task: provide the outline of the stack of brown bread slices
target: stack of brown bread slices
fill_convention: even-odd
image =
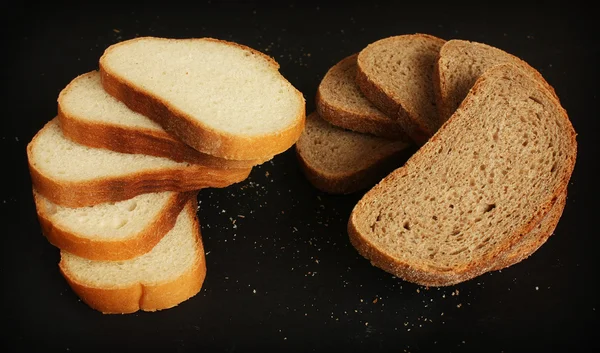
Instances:
[[[58,114],[37,133],[26,147],[36,209],[43,233],[61,252],[60,271],[75,293],[89,306],[104,313],[130,313],[138,310],[151,311],[166,309],[177,305],[200,292],[206,273],[205,258],[197,216],[197,193],[204,188],[223,188],[246,179],[254,166],[263,163],[294,145],[305,126],[305,104],[303,96],[279,72],[279,66],[273,59],[253,49],[234,43],[209,38],[181,39],[143,37],[121,42],[107,48],[99,61],[99,70],[85,73],[72,80],[58,96]]]
[[[356,55],[346,59],[336,66],[353,67],[347,81],[355,87],[350,95],[347,88],[329,78],[334,68],[323,79],[317,97],[317,112],[332,124],[364,133],[397,133],[396,138],[406,141],[405,135],[418,149],[403,165],[399,165],[365,193],[350,215],[348,228],[351,244],[374,265],[408,281],[427,286],[446,286],[466,281],[487,272],[511,266],[533,254],[552,235],[565,207],[567,187],[574,167],[577,153],[576,133],[554,90],[535,69],[514,55],[486,44],[456,39],[446,41],[427,34],[407,34],[382,39],[368,45]],[[320,130],[311,133],[309,118],[307,128],[296,145],[301,162],[309,180],[318,187],[330,178],[322,171],[342,163],[331,160],[346,151],[355,155],[355,168],[360,169],[378,154],[372,152],[378,148],[360,148],[360,136],[353,141],[348,133],[320,122]],[[363,105],[362,124],[355,124],[347,110],[338,108],[340,100],[347,108],[359,102]],[[345,154],[339,161],[353,160]],[[331,131],[338,131],[339,139],[339,143]],[[329,127],[326,135],[322,126]]]

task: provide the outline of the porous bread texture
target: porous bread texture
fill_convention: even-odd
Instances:
[[[285,151],[295,143],[305,125],[305,98],[278,71],[279,65],[271,58],[255,50],[235,43],[208,38],[180,39],[141,37],[115,44],[107,48],[100,60],[100,69],[104,89],[134,110],[154,120],[166,130],[201,152],[228,159],[263,159]]]
[[[200,163],[209,166],[229,168],[249,167],[265,162],[261,160],[228,160],[202,153],[192,148],[165,131],[159,124],[139,113],[133,111],[124,104],[107,93],[103,88],[99,71],[93,71],[80,75],[74,79],[60,92],[58,100],[58,115],[63,133],[70,139],[78,143],[88,146],[108,149],[124,153],[144,154],[167,158],[180,162]]]
[[[558,198],[565,193],[575,162],[577,150],[576,135],[565,111],[551,93],[544,86],[513,65],[505,64],[489,69],[478,80],[461,106],[430,140],[401,167],[386,177],[360,200],[351,214],[348,227],[351,243],[375,265],[408,281],[429,286],[451,285],[473,278],[494,268],[499,258],[542,221]]]
[[[78,296],[91,307],[104,313],[131,313],[139,310],[153,311],[171,308],[199,293],[206,274],[205,256],[196,213],[195,200],[190,200],[178,217],[174,226],[150,252],[130,260],[118,261],[96,261],[82,258],[61,250],[60,271]]]
[[[183,162],[176,162],[167,158],[136,154],[120,153],[104,149],[88,147],[74,142],[64,137],[56,118],[47,123],[34,137],[27,147],[29,165],[33,184],[37,191],[55,203],[71,207],[82,207],[110,201],[121,201],[143,193],[166,191],[186,192],[209,187],[224,187],[243,180],[248,176],[251,168],[217,168]]]
[[[370,44],[360,51],[357,60],[357,72],[356,81],[361,91],[367,99],[388,116],[397,120],[411,139],[418,144],[422,144],[433,135],[440,125],[437,111],[432,79],[435,65],[440,49],[445,42],[444,40],[430,35],[417,33],[413,34],[394,36],[381,39]]]
[[[395,119],[391,119],[373,105],[361,92],[356,83],[356,59],[359,54],[354,54],[345,58],[330,68],[319,84],[316,96],[316,110],[321,118],[336,126],[358,132],[367,133],[383,137],[410,141],[401,126]]]
[[[404,142],[346,130],[332,125],[321,118],[318,113],[314,112],[307,117],[305,130],[296,144],[296,150],[300,165],[308,180],[317,188],[325,192],[336,194],[348,194],[372,186],[389,172],[402,164],[402,153],[409,145]]]
[[[33,193],[37,212],[43,233],[52,244],[61,249],[78,256],[93,260],[123,260],[130,259],[150,251],[173,226],[177,217],[188,200],[196,197],[197,191],[185,193],[167,192],[147,193],[122,201],[104,203],[92,206],[73,208],[57,205],[40,194],[34,188]]]
[[[448,119],[459,106],[479,76],[488,69],[498,64],[509,63],[517,66],[533,78],[539,81],[558,99],[552,87],[545,80],[539,72],[523,60],[505,51],[487,44],[457,39],[453,39],[446,42],[441,48],[435,66],[433,78],[434,88],[439,115],[442,122]]]

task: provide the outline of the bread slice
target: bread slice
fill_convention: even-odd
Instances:
[[[305,103],[303,95],[288,82],[278,71],[279,65],[271,58],[255,50],[239,44],[210,38],[176,39],[142,37],[114,44],[107,49],[100,59],[100,69],[104,89],[133,110],[150,118],[158,123],[167,131],[199,151],[222,158],[239,160],[256,159],[263,160],[286,150],[294,144],[303,130],[305,118]]]
[[[492,66],[504,63],[509,63],[517,66],[532,77],[538,80],[558,99],[553,88],[547,83],[539,72],[524,61],[519,58],[500,49],[486,44],[464,40],[454,39],[446,42],[440,50],[434,69],[434,89],[439,115],[442,121],[446,121],[458,107],[480,75]]]
[[[247,178],[252,168],[216,168],[182,162],[176,162],[166,158],[137,154],[120,153],[104,149],[92,148],[78,144],[64,137],[56,118],[48,122],[34,137],[26,147],[30,173],[33,185],[38,192],[54,203],[69,207],[82,207],[107,202],[122,201],[144,193],[167,191],[175,191],[180,192],[193,191],[208,187],[225,187]]]
[[[74,255],[92,260],[127,260],[141,255],[151,250],[173,226],[177,217],[189,199],[195,199],[197,192],[193,191],[185,193],[168,192],[150,193],[139,195],[127,200],[77,208],[70,208],[54,204],[34,190],[33,191],[37,214],[43,233],[53,245]]]
[[[371,135],[354,132],[334,126],[322,119],[318,113],[314,112],[306,118],[306,128],[296,144],[296,152],[301,169],[306,177],[313,186],[322,191],[333,194],[349,194],[372,186],[382,179],[386,174],[399,167],[408,157],[409,145],[405,142],[387,139]]]
[[[445,286],[468,280],[497,267],[501,258],[508,256],[517,261],[519,253],[510,255],[511,249],[547,215],[550,209],[565,192],[575,163],[577,151],[576,134],[565,111],[547,88],[513,65],[505,64],[494,67],[482,74],[460,107],[432,138],[401,167],[390,174],[363,196],[352,212],[348,226],[351,243],[375,265],[410,282],[431,286]]]
[[[106,314],[124,314],[139,311],[155,311],[171,308],[191,298],[200,291],[206,274],[205,256],[196,211],[196,201],[190,199],[184,209],[178,216],[174,226],[150,252],[130,260],[118,261],[95,261],[79,257],[61,250],[60,271],[74,292],[88,305],[92,308]]]
[[[321,118],[336,126],[358,132],[394,139],[410,141],[398,121],[387,116],[374,106],[361,92],[356,83],[356,59],[359,54],[354,54],[345,58],[329,69],[318,86],[316,97],[316,110]]]
[[[416,33],[412,34],[395,36],[382,39],[372,43],[360,51],[357,60],[357,74],[356,79],[359,87],[365,97],[389,117],[397,119],[407,134],[419,145],[425,142],[440,126],[432,84],[434,68],[440,49],[445,42],[444,40],[430,35]]]
[[[221,168],[247,168],[264,162],[264,160],[228,160],[203,153],[197,151],[165,131],[159,124],[140,114],[131,110],[124,104],[105,92],[102,86],[99,72],[93,71],[74,78],[60,93],[58,100],[58,116],[64,135],[75,142],[91,147],[104,148],[124,153],[143,154],[168,158],[180,162],[186,162]]]

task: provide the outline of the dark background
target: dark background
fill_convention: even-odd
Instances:
[[[443,5],[428,2],[379,4],[373,1],[328,4],[322,3],[194,2],[184,6],[170,1],[153,5],[63,4],[1,4],[3,21],[1,149],[4,157],[0,209],[4,231],[1,237],[2,327],[2,352],[38,350],[72,352],[117,351],[207,352],[284,351],[505,352],[594,351],[597,347],[597,227],[597,148],[598,38],[594,33],[593,10],[574,2],[558,4],[472,4],[462,7],[451,1]],[[314,190],[299,171],[293,148],[254,170],[248,180],[224,189],[206,189],[199,193],[201,223],[208,270],[202,292],[177,307],[162,312],[106,316],[89,308],[74,295],[58,271],[59,252],[42,237],[33,206],[25,146],[39,129],[56,114],[58,93],[76,76],[94,69],[105,48],[118,41],[144,35],[168,37],[212,37],[239,42],[271,55],[281,64],[281,72],[305,95],[308,113],[314,109],[314,93],[327,69],[346,56],[385,36],[418,32],[432,34],[445,39],[457,38],[485,42],[515,54],[536,67],[556,90],[578,133],[579,157],[569,187],[567,206],[554,235],[534,256],[510,268],[451,287],[427,288],[407,283],[371,266],[347,241],[346,224],[351,209],[361,195],[331,196]]]

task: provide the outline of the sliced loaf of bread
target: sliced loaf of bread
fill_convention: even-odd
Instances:
[[[92,308],[106,314],[122,314],[135,312],[139,310],[154,311],[171,308],[191,298],[200,291],[206,274],[205,256],[196,211],[196,201],[190,199],[178,217],[174,226],[151,251],[133,259],[121,261],[95,261],[79,257],[61,250],[60,271],[75,293],[88,305]]]
[[[227,160],[197,151],[165,131],[160,125],[139,113],[130,110],[127,106],[104,91],[101,81],[99,72],[93,71],[74,78],[60,93],[58,99],[58,116],[64,135],[75,142],[92,147],[105,148],[119,152],[150,155],[167,158],[180,162],[186,162],[221,168],[247,168],[265,162],[261,160]]]
[[[55,204],[34,190],[33,192],[37,212],[42,231],[51,244],[74,255],[92,260],[127,260],[141,255],[151,250],[174,225],[177,217],[189,199],[195,199],[197,192],[193,191],[185,193],[170,192],[150,193],[142,194],[126,200],[76,208],[70,208]]]
[[[305,114],[305,101],[303,95],[279,73],[279,65],[271,58],[255,50],[239,44],[210,38],[176,39],[142,37],[115,44],[106,49],[99,62],[104,89],[133,110],[150,118],[187,144],[201,152],[226,159],[246,160],[251,159],[265,160],[290,148],[296,141],[304,128]]]
[[[358,132],[371,134],[383,137],[408,141],[409,140],[398,121],[387,116],[374,106],[361,92],[356,83],[356,60],[358,53],[345,58],[329,69],[318,86],[316,97],[316,110],[321,118],[336,126]]]
[[[510,63],[519,67],[532,77],[538,80],[557,98],[553,88],[547,83],[539,72],[523,60],[498,48],[482,43],[456,39],[452,39],[446,42],[441,48],[435,65],[433,78],[435,95],[439,114],[442,121],[446,121],[459,106],[479,76],[488,69],[493,66],[504,63]]]
[[[390,37],[373,42],[360,51],[357,60],[357,83],[364,96],[389,117],[396,119],[414,142],[420,145],[433,135],[440,126],[433,89],[433,78],[434,68],[440,49],[445,42],[444,40],[430,35],[422,34],[410,34]]]
[[[209,187],[225,187],[246,179],[252,168],[217,168],[183,162],[177,162],[167,158],[136,154],[121,153],[82,145],[64,137],[56,117],[45,125],[34,137],[27,146],[27,154],[32,182],[36,190],[50,201],[68,207],[82,207],[107,202],[122,201],[144,193],[167,191],[187,192]]]
[[[352,212],[348,227],[351,242],[359,252],[377,266],[408,281],[429,286],[443,286],[461,282],[502,266],[502,258],[509,258],[509,264],[519,260],[522,251],[529,252],[530,247],[522,245],[518,253],[511,253],[522,239],[539,225],[566,190],[575,164],[577,151],[576,134],[565,111],[553,94],[545,86],[514,65],[505,64],[496,66],[483,73],[458,109],[433,137],[400,168],[390,174],[363,196]]]
[[[373,186],[392,170],[401,166],[409,155],[409,144],[401,141],[387,139],[367,134],[359,133],[334,126],[322,119],[315,111],[314,112],[307,117],[305,130],[296,144],[296,152],[301,169],[306,177],[313,186],[322,191],[333,194],[346,194],[358,191]]]

